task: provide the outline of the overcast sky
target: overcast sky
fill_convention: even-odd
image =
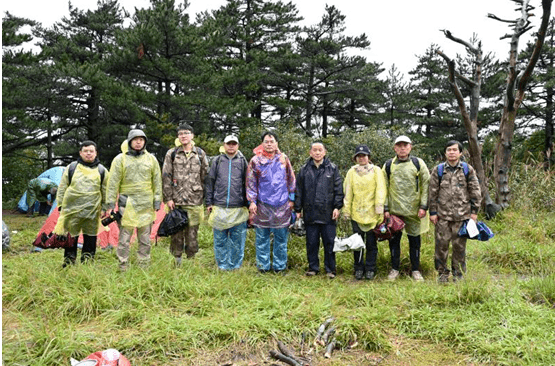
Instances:
[[[371,43],[369,51],[362,53],[368,61],[381,62],[387,70],[394,63],[400,71],[405,74],[417,65],[417,55],[423,55],[432,43],[439,45],[449,57],[454,58],[457,53],[465,54],[464,47],[448,40],[440,30],[445,29],[449,30],[457,37],[467,41],[476,33],[481,40],[484,53],[494,52],[497,58],[504,60],[508,57],[509,47],[509,39],[499,40],[503,36],[511,31],[507,24],[487,18],[487,13],[492,13],[503,19],[516,19],[520,14],[515,11],[515,2],[508,0],[468,0],[457,2],[445,0],[322,0],[292,0],[299,10],[299,14],[304,18],[303,25],[313,25],[320,21],[324,13],[325,5],[335,5],[346,17],[347,28],[345,34],[355,36],[366,33]],[[68,15],[68,0],[3,0],[2,12],[8,11],[14,15],[38,21],[48,26]],[[226,0],[190,0],[189,13],[193,15],[203,11],[216,9],[225,4]],[[135,7],[142,8],[151,6],[149,0],[120,0],[121,6],[132,13]],[[71,4],[80,9],[96,8],[97,0],[73,0]],[[536,31],[541,19],[541,0],[531,0],[531,5],[538,7],[535,11],[536,16],[531,19]],[[520,51],[531,38],[530,30],[521,40]]]

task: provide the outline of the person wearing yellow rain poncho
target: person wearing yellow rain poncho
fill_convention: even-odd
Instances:
[[[205,152],[200,148],[195,146],[193,139],[194,135],[193,127],[184,123],[177,127],[177,137],[175,141],[175,148],[169,149],[164,160],[162,171],[164,201],[168,209],[172,210],[178,207],[187,212],[189,222],[185,229],[171,236],[170,252],[174,256],[177,267],[181,264],[183,251],[185,251],[188,258],[193,258],[198,251],[198,242],[197,238],[199,225],[203,217],[204,184],[208,171],[208,161]]]
[[[345,194],[343,212],[344,217],[350,218],[354,232],[360,234],[365,242],[366,250],[366,259],[363,263],[364,250],[354,251],[354,263],[355,279],[360,280],[364,277],[368,280],[374,280],[376,273],[376,264],[378,252],[377,241],[372,229],[383,220],[384,205],[386,196],[386,188],[384,176],[380,168],[369,162],[370,150],[367,145],[358,145],[354,151],[353,159],[357,164],[348,170],[344,183],[344,190]]]
[[[100,213],[106,209],[106,185],[108,173],[98,160],[96,145],[93,141],[84,141],[80,146],[79,157],[77,161],[70,164],[63,173],[58,189],[58,197],[60,215],[53,233],[60,235],[64,235],[68,233],[72,236],[73,246],[64,249],[64,260],[63,267],[75,264],[77,253],[77,238],[81,232],[84,240],[81,257],[81,263],[95,258],[97,236],[100,226]]]
[[[408,136],[400,136],[395,140],[394,147],[396,157],[387,161],[383,168],[388,189],[384,216],[387,220],[391,214],[401,217],[405,223],[405,230],[407,234],[409,245],[409,253],[411,265],[411,276],[416,282],[425,280],[419,270],[420,262],[421,235],[429,230],[429,218],[427,214],[428,204],[428,193],[430,174],[425,162],[421,159],[410,155],[412,148],[412,142]],[[399,276],[400,262],[400,246],[402,230],[393,236],[389,241],[392,268],[388,276],[388,280],[393,281]]]
[[[159,163],[153,155],[147,152],[145,147],[147,138],[144,132],[139,129],[134,129],[129,132],[126,140],[122,143],[121,148],[122,153],[115,157],[111,166],[107,190],[107,204],[110,211],[114,210],[116,199],[119,193],[118,204],[118,209],[122,217],[119,223],[120,233],[117,254],[121,271],[128,270],[130,240],[135,228],[137,229],[138,245],[138,260],[140,266],[147,266],[150,261],[150,235],[152,224],[155,219],[155,211],[160,209],[162,198],[161,173]]]

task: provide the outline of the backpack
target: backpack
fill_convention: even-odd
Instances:
[[[441,184],[442,177],[444,173],[446,163],[443,163],[438,165],[437,174],[438,174],[439,184]],[[463,169],[463,172],[465,176],[467,182],[468,182],[469,176],[469,167],[467,163],[465,162],[460,162]]]
[[[390,178],[391,170],[391,166],[393,159],[388,159],[385,164],[385,170],[387,174],[388,180],[389,182]],[[409,156],[413,164],[416,168],[418,173],[420,172],[420,164],[418,158],[413,156]],[[418,191],[418,182],[419,184],[418,174],[415,178],[416,180],[416,191]]]
[[[75,172],[78,163],[79,162],[75,161],[69,165],[68,170],[68,186],[71,185],[72,178]],[[102,164],[98,164],[98,169],[100,176],[101,180],[100,181],[100,186],[102,186],[105,174],[105,168]]]

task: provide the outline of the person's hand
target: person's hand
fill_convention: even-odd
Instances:
[[[299,212],[297,213],[296,214],[296,218],[299,219],[301,218],[301,213]]]
[[[333,220],[337,220],[339,218],[340,214],[340,213],[339,209],[334,209],[332,213],[332,218]]]
[[[430,217],[430,221],[435,225],[437,224],[438,220],[438,216],[436,215],[431,215]]]
[[[257,205],[253,202],[252,201],[249,207],[249,210],[251,214],[252,215],[256,215],[257,211]]]
[[[426,215],[426,211],[423,209],[419,209],[418,213],[418,217],[421,218],[425,217]]]
[[[207,206],[206,209],[209,215],[212,211],[212,206]]]
[[[470,217],[473,221],[477,222],[477,214],[471,214]]]
[[[170,200],[166,202],[166,204],[170,210],[174,210],[175,208],[175,204],[173,200]]]
[[[388,219],[390,218],[390,214],[387,210],[385,213],[384,211],[384,219]]]
[[[294,207],[294,201],[289,201],[289,206],[292,210]]]

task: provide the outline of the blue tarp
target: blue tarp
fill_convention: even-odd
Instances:
[[[59,185],[63,173],[66,167],[53,167],[40,174],[37,178],[47,179]],[[19,201],[17,208],[22,212],[28,212],[28,207],[26,201],[27,196],[27,192],[25,192]],[[52,207],[53,210],[56,206],[58,202],[54,201]],[[34,205],[38,205],[37,201]],[[39,207],[36,207],[37,212]]]

